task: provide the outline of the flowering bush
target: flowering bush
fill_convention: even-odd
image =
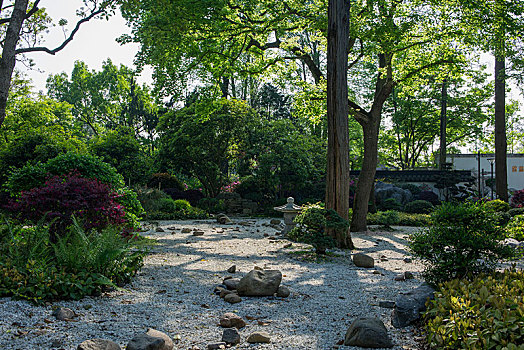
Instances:
[[[524,207],[524,189],[522,190],[516,191],[513,195],[511,199],[511,205],[514,207],[519,208]]]
[[[236,180],[238,181],[234,181],[229,184],[224,186],[221,188],[221,192],[234,192],[238,185],[240,185],[240,181]]]
[[[21,219],[35,223],[41,220],[51,223],[52,231],[62,235],[72,223],[73,215],[80,220],[84,229],[101,229],[111,225],[122,225],[125,220],[123,207],[115,201],[118,195],[110,189],[109,185],[101,183],[97,180],[80,177],[78,173],[73,172],[65,176],[54,176],[49,178],[42,187],[37,187],[27,191],[23,191],[18,198],[9,200],[7,208]]]

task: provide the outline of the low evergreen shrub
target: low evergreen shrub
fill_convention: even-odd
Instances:
[[[515,239],[519,241],[524,241],[524,215],[515,215],[509,222],[506,226],[505,229],[509,238],[511,238]]]
[[[416,200],[406,204],[404,207],[404,211],[408,213],[424,214],[428,214],[432,212],[434,209],[434,205],[428,201],[424,200]]]

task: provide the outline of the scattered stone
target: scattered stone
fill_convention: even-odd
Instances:
[[[352,259],[354,264],[358,267],[369,268],[373,268],[374,266],[374,259],[371,257],[365,254],[361,253],[356,253],[355,255],[354,253]]]
[[[181,233],[190,233],[191,231],[191,229],[189,228],[183,228],[181,231]]]
[[[223,281],[223,283],[227,288],[229,290],[236,290],[238,287],[240,280],[241,279],[235,278],[231,278]]]
[[[405,274],[399,274],[395,276],[394,279],[396,281],[405,281],[406,277],[405,279]]]
[[[375,271],[374,269],[373,274],[378,275],[383,275],[380,271],[376,270]]]
[[[282,273],[277,270],[260,270],[254,269],[241,279],[237,287],[239,295],[252,296],[273,296],[278,291],[282,278]]]
[[[233,293],[228,293],[230,294],[225,295],[224,300],[229,303],[233,304],[241,302],[242,300],[237,294]]]
[[[267,233],[264,233],[263,235],[264,237],[268,237],[271,236]]]
[[[193,236],[200,236],[204,235],[204,231],[200,230],[196,230],[192,232]]]
[[[75,312],[68,308],[60,307],[56,309],[55,309],[52,314],[58,320],[62,321],[66,321],[71,319],[75,317]]]
[[[281,224],[281,220],[277,219],[271,219],[270,221],[270,225],[279,225]]]
[[[291,248],[292,247],[292,243],[287,243],[289,244],[286,244],[282,247],[285,248]]]
[[[233,313],[226,313],[220,317],[220,326],[226,328],[235,328],[240,329],[246,326],[246,322],[239,316]]]
[[[414,274],[412,272],[406,271],[404,272],[404,276],[406,280],[410,279],[414,279]]]
[[[158,227],[154,230],[157,232],[165,232],[165,231],[162,227]]]
[[[148,335],[152,337],[159,338],[163,339],[165,343],[164,342],[164,346],[159,349],[161,350],[172,350],[174,346],[173,342],[170,337],[166,334],[157,330],[150,328],[149,328],[146,333]]]
[[[51,348],[58,348],[62,347],[63,343],[60,339],[54,339],[51,343]]]
[[[410,258],[405,258],[402,260],[406,263],[412,263],[412,259]]]
[[[290,293],[290,291],[288,287],[284,286],[281,285],[278,289],[277,292],[277,296],[280,297],[285,298],[289,297]]]
[[[220,294],[223,290],[227,290],[227,286],[226,286],[222,284],[220,284],[215,287],[213,291],[215,295],[220,295]]]
[[[154,337],[149,335],[144,333],[145,334],[140,334],[135,336],[132,340],[128,342],[126,350],[164,350],[165,342],[164,338]]]
[[[434,298],[434,290],[430,285],[423,283],[418,287],[404,294],[398,295],[395,302],[395,308],[392,313],[392,325],[397,328],[402,328],[411,324],[420,318],[420,313],[426,310],[426,300]]]
[[[85,341],[78,345],[77,350],[121,350],[120,346],[116,343],[110,340],[100,339],[91,339]]]
[[[506,245],[516,249],[517,248],[520,246],[520,242],[518,240],[511,238],[506,238],[503,243]]]
[[[383,301],[379,301],[379,307],[383,308],[387,308],[392,309],[395,307],[395,302],[393,301],[385,300]]]
[[[390,348],[394,346],[388,335],[386,328],[381,320],[377,318],[367,318],[363,317],[356,320],[351,324],[345,336],[344,345],[349,346],[357,346],[367,348]]]
[[[239,343],[240,343],[240,334],[236,328],[228,328],[223,331],[223,333],[221,341],[226,343],[228,344],[235,345]]]
[[[175,226],[171,226],[166,229],[173,231],[177,229]]]
[[[227,272],[230,273],[235,273],[236,271],[236,265],[233,265],[227,269]]]
[[[207,350],[215,350],[226,349],[226,345],[228,345],[224,342],[220,342],[218,343],[212,343],[207,345]]]
[[[270,335],[266,332],[254,332],[247,338],[247,342],[250,343],[270,343]]]
[[[218,214],[217,217],[217,222],[220,224],[232,224],[232,222],[230,218],[227,215],[223,214]]]
[[[224,297],[227,296],[229,294],[235,293],[233,291],[225,289],[224,289],[220,292],[219,296],[222,298],[226,298]]]

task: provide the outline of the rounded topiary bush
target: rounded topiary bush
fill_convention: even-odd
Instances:
[[[506,212],[510,210],[510,205],[502,200],[496,199],[495,200],[489,201],[484,204],[484,207],[488,210],[490,210],[494,212]]]
[[[402,210],[402,205],[397,199],[393,198],[387,198],[381,203],[380,204],[380,209],[385,211],[390,210],[394,210],[398,211]]]
[[[406,204],[404,207],[404,211],[408,213],[423,214],[427,214],[431,213],[434,209],[435,208],[433,204],[428,201],[424,200],[416,200]]]
[[[507,234],[508,237],[513,238],[519,241],[524,241],[524,215],[515,215],[509,222],[505,227]]]

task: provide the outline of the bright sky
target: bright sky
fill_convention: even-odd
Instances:
[[[129,67],[133,66],[133,59],[139,48],[137,44],[127,44],[122,46],[115,41],[120,35],[131,32],[118,10],[109,20],[92,20],[83,24],[75,36],[73,41],[55,55],[37,52],[27,54],[27,58],[32,58],[36,64],[36,69],[29,70],[18,61],[16,68],[25,72],[33,81],[36,91],[47,91],[45,87],[46,80],[49,75],[65,72],[70,76],[76,60],[84,60],[90,69],[100,70],[103,61],[110,57],[115,65],[123,64]],[[48,13],[56,24],[60,18],[68,19],[68,33],[72,30],[77,21],[75,11],[82,6],[82,0],[42,0],[40,6],[46,8]],[[53,48],[61,44],[64,39],[64,35],[60,27],[54,27],[46,36],[45,46]],[[151,70],[145,69],[139,81],[151,83]]]

